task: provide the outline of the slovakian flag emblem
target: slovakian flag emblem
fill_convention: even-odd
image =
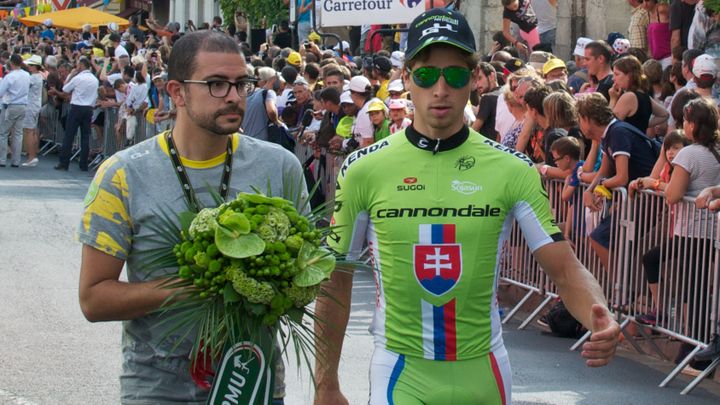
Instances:
[[[440,296],[452,290],[459,281],[462,273],[462,264],[461,245],[455,242],[455,224],[421,224],[420,229],[419,243],[414,245],[414,273],[419,284],[428,292],[436,296]]]

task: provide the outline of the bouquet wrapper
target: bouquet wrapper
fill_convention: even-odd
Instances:
[[[273,397],[275,362],[276,355],[274,345],[274,329],[259,327],[249,333],[237,334],[244,337],[235,342],[228,344],[224,350],[222,358],[216,369],[216,373],[207,403],[209,405],[268,405],[272,403]]]

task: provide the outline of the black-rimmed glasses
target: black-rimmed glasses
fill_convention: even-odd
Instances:
[[[246,79],[235,82],[224,80],[183,80],[182,83],[195,84],[206,84],[212,97],[219,98],[225,98],[229,93],[231,88],[234,87],[237,91],[239,96],[245,97],[254,85],[255,81],[253,80]]]

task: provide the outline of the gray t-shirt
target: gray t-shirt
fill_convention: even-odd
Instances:
[[[263,99],[263,89],[256,89],[247,99],[246,109],[241,127],[245,135],[258,139],[268,141],[268,136],[267,127],[269,120]],[[264,100],[275,103],[277,96],[273,90],[268,90]]]
[[[672,163],[676,167],[681,167],[689,173],[690,179],[685,195],[688,197],[696,197],[704,188],[720,185],[720,164],[714,155],[707,147],[695,143],[684,148],[678,152]],[[688,216],[685,209],[680,209],[676,211],[677,218],[675,222],[674,234],[679,236],[710,237],[715,226],[700,225],[707,220],[707,210],[703,210],[692,219],[686,217]]]
[[[187,210],[185,198],[168,154],[166,138],[162,134],[115,154],[101,165],[89,189],[81,222],[77,235],[80,242],[125,261],[128,281],[135,282],[151,280],[177,271],[176,267],[150,273],[139,265],[142,255],[163,245],[148,239],[161,224],[159,213],[163,214],[178,224],[177,214]],[[189,353],[196,334],[192,333],[173,351],[173,346],[179,341],[181,335],[159,342],[165,336],[168,325],[158,325],[165,317],[155,313],[123,322],[122,350],[123,354],[123,371],[120,377],[122,404],[204,403],[207,393],[196,386],[189,375]],[[253,192],[252,186],[264,191],[269,187],[272,194],[294,201],[299,198],[306,198],[307,192],[301,165],[294,155],[277,145],[236,134],[234,138],[234,153],[229,199],[239,192]],[[205,206],[215,206],[208,187],[218,190],[226,154],[204,162],[182,161],[200,202]],[[274,390],[276,397],[284,394],[281,360]]]

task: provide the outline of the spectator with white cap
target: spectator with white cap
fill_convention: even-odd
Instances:
[[[404,52],[400,51],[396,51],[392,52],[390,60],[393,67],[393,68],[398,69],[402,68],[403,64],[404,64],[405,56]]]
[[[347,55],[351,54],[350,44],[346,41],[342,41],[337,43],[332,49],[336,51],[338,55],[339,56]]]
[[[407,100],[403,99],[392,99],[389,103],[389,109],[390,119],[391,123],[389,127],[390,133],[393,134],[399,131],[403,130],[411,125],[412,121],[407,117]]]
[[[24,167],[35,167],[38,163],[39,138],[37,132],[39,115],[42,104],[43,77],[41,72],[42,70],[42,58],[38,55],[32,55],[25,63],[30,74],[30,84],[28,94],[28,102],[23,123],[23,135],[25,143],[25,148],[28,154],[26,162],[21,165]]]
[[[370,102],[372,98],[371,93],[372,89],[370,81],[365,77],[361,75],[353,77],[350,81],[349,86],[350,94],[354,103],[359,109],[352,131],[354,137],[358,138],[361,147],[366,147],[373,143],[374,137],[374,131],[373,126],[367,113]]]
[[[720,101],[712,97],[712,88],[716,81],[718,73],[718,67],[714,58],[707,54],[703,54],[694,59],[692,67],[693,80],[697,86],[695,90],[703,97],[713,99],[716,105],[720,105]]]
[[[388,86],[388,91],[389,97],[384,101],[388,102],[394,99],[404,98],[405,94],[406,94],[403,83],[401,79],[398,79],[391,82]]]
[[[577,92],[589,79],[585,59],[585,52],[584,54],[585,46],[593,40],[585,37],[579,37],[576,41],[576,45],[573,52],[574,61],[576,70],[568,79],[568,85]]]

